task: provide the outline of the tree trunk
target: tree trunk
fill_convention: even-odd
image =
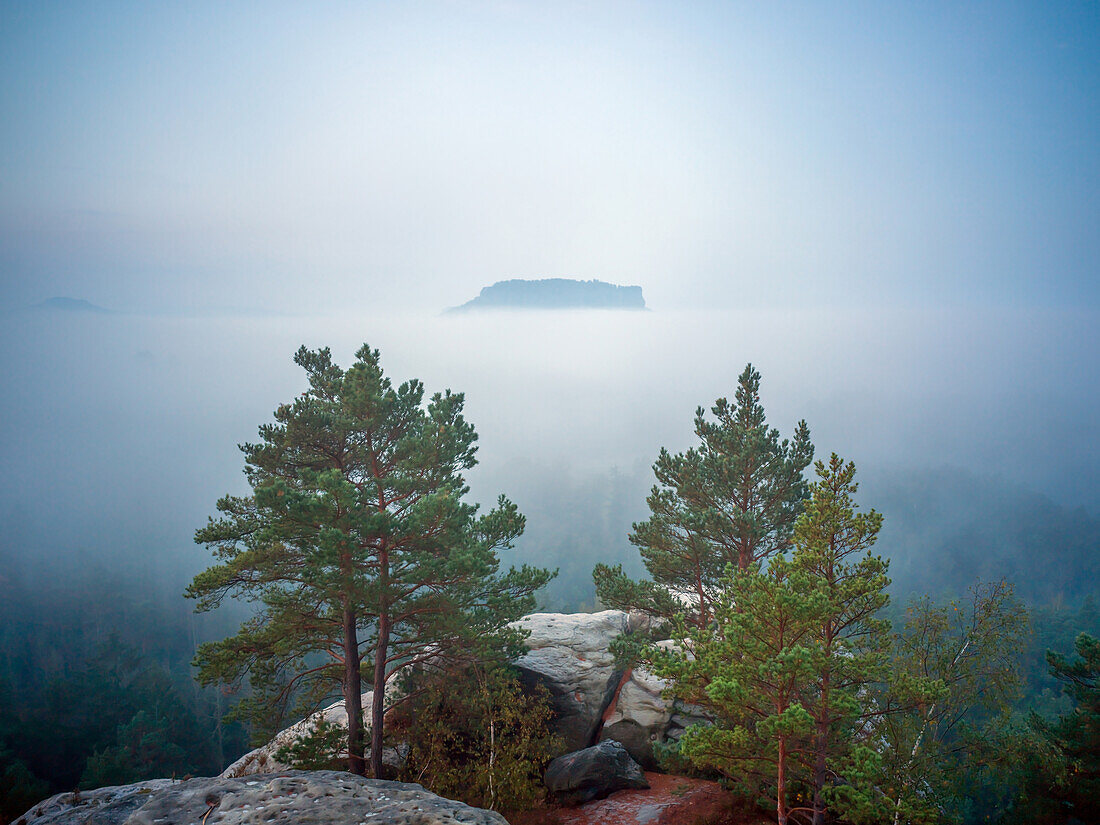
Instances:
[[[829,673],[825,672],[822,676],[821,699],[821,706],[816,726],[815,747],[815,761],[813,778],[814,786],[812,825],[824,825],[825,819],[824,813],[825,809],[823,794],[824,786],[827,779],[827,755],[829,740],[829,709],[828,705],[830,682]]]
[[[345,661],[344,692],[345,706],[348,717],[348,754],[349,772],[363,776],[367,775],[363,749],[363,729],[360,666],[356,622],[356,614],[349,608],[345,608],[343,617],[344,633],[344,657]]]
[[[376,778],[382,778],[383,765],[382,760],[385,702],[386,672],[386,661],[389,637],[389,616],[384,614],[379,618],[378,639],[375,662],[373,687],[371,743],[371,773]]]
[[[786,737],[781,735],[778,740],[777,769],[777,825],[787,825],[788,821],[787,812],[786,767]]]
[[[813,812],[812,825],[824,825],[825,819],[824,813],[825,809],[823,791],[827,775],[826,766],[827,726],[819,723],[816,736],[815,749]]]
[[[383,768],[382,758],[384,726],[386,672],[390,626],[390,618],[388,606],[388,553],[383,549],[380,559],[380,573],[381,597],[379,609],[377,644],[375,654],[373,686],[371,743],[371,769],[373,777],[381,780]]]

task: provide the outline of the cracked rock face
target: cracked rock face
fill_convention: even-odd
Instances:
[[[614,657],[609,649],[610,641],[630,627],[628,614],[615,610],[589,614],[569,614],[539,613],[526,616],[512,624],[531,633],[525,641],[529,651],[514,663],[525,680],[544,683],[549,690],[555,714],[555,731],[562,737],[565,749],[571,751],[589,747],[598,733],[604,711],[614,694],[622,675],[615,667]]]
[[[667,740],[677,712],[676,705],[661,696],[666,682],[638,667],[626,673],[616,667],[609,645],[618,634],[641,629],[645,621],[642,617],[615,610],[589,614],[532,614],[514,622],[515,626],[531,632],[525,643],[530,650],[514,663],[526,681],[543,683],[549,689],[555,714],[554,730],[562,738],[565,751],[582,750],[601,740],[621,742],[633,758],[649,770],[657,767],[653,745]]]
[[[199,778],[181,781],[157,780],[75,794],[60,794],[37,805],[15,822],[30,825],[262,825],[291,822],[302,825],[508,825],[500,814],[472,807],[428,793],[420,785],[367,779],[346,773],[327,771],[290,771],[273,774],[260,774],[239,778]]]
[[[606,717],[600,736],[601,740],[613,740],[622,743],[634,759],[647,769],[654,770],[657,766],[653,751],[653,744],[667,740],[674,713],[674,704],[660,695],[667,685],[666,681],[651,674],[639,667],[633,669],[621,689],[614,705],[607,710]]]

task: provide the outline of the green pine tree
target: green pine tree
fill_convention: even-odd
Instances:
[[[1011,820],[1042,825],[1100,821],[1100,639],[1081,632],[1074,642],[1076,657],[1072,659],[1052,651],[1047,651],[1046,658],[1051,674],[1063,684],[1063,690],[1074,703],[1073,709],[1050,724],[1034,715],[1029,726],[1030,740],[1026,749],[1020,799],[1010,814]]]
[[[760,374],[749,364],[739,378],[734,405],[720,397],[711,409],[714,420],[708,419],[702,407],[696,410],[695,431],[701,444],[675,456],[662,448],[653,468],[657,482],[647,500],[652,516],[634,527],[629,540],[639,548],[651,581],[631,581],[618,566],[597,565],[593,573],[599,598],[607,606],[640,611],[666,619],[684,611],[685,600],[691,604],[691,621],[703,627],[711,620],[722,576],[728,564],[745,571],[790,547],[792,531],[807,492],[803,472],[813,458],[807,423],[799,422],[793,440],[780,440],[778,429],[768,428],[759,398]]]
[[[323,698],[341,691],[347,707],[349,769],[365,774],[361,688],[362,671],[367,671],[374,690],[370,748],[372,773],[381,776],[386,686],[398,670],[431,659],[439,666],[471,658],[481,649],[519,644],[518,635],[504,626],[534,607],[533,595],[553,574],[528,567],[499,574],[498,550],[511,546],[525,524],[516,507],[502,496],[496,508],[481,516],[463,498],[468,491],[462,473],[475,465],[476,432],[463,416],[463,395],[437,392],[425,405],[423,384],[413,379],[395,388],[382,372],[378,352],[364,345],[347,371],[333,364],[329,350],[300,349],[294,359],[306,372],[310,388],[292,402],[276,409],[273,422],[260,427],[260,442],[242,445],[252,496],[220,499],[221,517],[196,532],[196,541],[212,546],[219,563],[196,576],[187,592],[203,611],[217,607],[226,596],[239,595],[261,604],[259,612],[233,637],[201,646],[196,660],[203,683],[250,681],[254,695],[245,709],[257,720],[278,718],[272,711],[299,697],[298,711],[311,710]]]
[[[883,523],[878,512],[858,513],[853,497],[858,488],[853,462],[844,463],[834,452],[828,464],[816,462],[817,479],[794,531],[794,565],[806,571],[816,595],[812,675],[805,687],[802,702],[815,723],[812,750],[813,823],[824,824],[827,807],[849,819],[875,821],[880,813],[868,763],[878,759],[863,735],[876,709],[867,688],[885,678],[891,641],[889,622],[879,616],[888,601],[888,562],[870,552]]]
[[[765,571],[754,562],[746,571],[729,564],[713,603],[712,619],[705,627],[681,617],[675,626],[677,645],[648,649],[643,655],[655,672],[671,681],[671,695],[708,709],[716,723],[691,729],[681,739],[677,753],[697,766],[722,771],[751,794],[766,793],[772,797],[780,824],[799,813],[821,824],[828,814],[872,823],[882,816],[881,796],[872,783],[881,774],[868,723],[878,712],[869,688],[885,676],[890,642],[889,625],[878,615],[887,602],[887,563],[870,552],[881,526],[881,515],[855,512],[855,467],[834,454],[828,463],[817,462],[818,479],[792,533],[794,553],[774,555]]]
[[[675,645],[650,648],[645,660],[654,673],[670,681],[669,695],[707,709],[714,723],[690,727],[679,740],[677,754],[699,768],[720,771],[749,797],[770,796],[774,801],[778,825],[786,825],[792,812],[813,813],[795,794],[798,767],[813,744],[814,720],[801,701],[813,677],[816,658],[814,647],[821,598],[809,572],[782,555],[776,555],[763,572],[755,565],[744,571],[730,565],[713,602],[712,622],[703,627],[680,616],[674,623]]]

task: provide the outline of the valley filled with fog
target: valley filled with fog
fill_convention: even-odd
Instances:
[[[693,410],[733,391],[738,372],[750,361],[763,375],[761,396],[771,424],[787,436],[801,417],[808,421],[819,458],[835,451],[856,462],[863,482],[860,501],[886,515],[880,550],[895,559],[895,579],[940,587],[947,580],[922,568],[939,548],[917,545],[952,540],[955,569],[988,572],[992,538],[964,537],[994,514],[1035,507],[1083,529],[1097,520],[1100,483],[1096,410],[1100,345],[1094,313],[1082,310],[847,309],[643,312],[583,311],[517,311],[443,315],[433,310],[316,316],[219,313],[186,316],[23,310],[6,316],[3,334],[7,381],[2,403],[0,507],[6,586],[62,587],[78,570],[102,567],[105,575],[129,577],[172,599],[210,557],[190,539],[224,493],[242,494],[247,490],[237,443],[253,440],[274,409],[304,390],[304,376],[291,359],[298,346],[331,347],[336,363],[347,366],[362,342],[381,349],[383,368],[395,383],[417,376],[431,393],[446,388],[466,393],[466,415],[479,432],[479,465],[469,476],[472,499],[488,505],[503,491],[529,519],[513,559],[562,567],[545,601],[560,608],[592,607],[594,594],[588,573],[597,561],[620,561],[640,573],[636,551],[626,542],[631,522],[645,517],[652,462],[661,446],[677,452],[693,446]],[[1037,546],[1033,552],[1053,559],[1066,548]]]
[[[805,417],[820,459],[836,451],[859,467],[860,503],[886,517],[876,550],[891,560],[893,602],[886,611],[899,629],[911,599],[928,593],[941,603],[966,599],[974,584],[1008,578],[1029,610],[1033,629],[1020,659],[1023,705],[1050,717],[1070,708],[1042,658],[1048,648],[1067,650],[1077,632],[1100,630],[1094,584],[1100,578],[1096,393],[1100,349],[1094,315],[1086,310],[884,311],[873,309],[612,312],[608,311],[381,312],[311,315],[214,312],[199,314],[96,312],[32,307],[6,314],[1,330],[6,383],[0,410],[0,702],[19,709],[0,734],[12,747],[16,794],[3,802],[13,812],[58,789],[131,781],[124,738],[155,715],[153,772],[218,773],[265,734],[228,716],[242,693],[235,686],[199,686],[191,663],[201,642],[232,636],[255,606],[231,600],[214,612],[196,614],[182,591],[214,558],[192,540],[224,494],[249,494],[238,444],[257,439],[257,428],[307,387],[304,372],[292,362],[297,347],[331,347],[335,363],[347,368],[364,341],[381,350],[383,368],[395,383],[419,377],[430,394],[448,388],[466,394],[466,417],[477,427],[480,464],[469,473],[470,499],[488,507],[504,492],[527,518],[526,531],[501,561],[558,569],[558,576],[537,596],[541,610],[570,612],[600,610],[591,575],[595,563],[621,564],[632,577],[645,575],[638,551],[627,541],[632,523],[646,518],[652,464],[662,446],[676,453],[694,446],[693,411],[733,392],[747,361],[762,372],[761,398],[770,421],[785,437]],[[286,707],[265,721],[275,731],[299,718]]]

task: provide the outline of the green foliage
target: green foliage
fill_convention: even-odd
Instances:
[[[222,766],[212,729],[201,724],[196,714],[198,696],[178,692],[168,672],[113,638],[64,675],[54,675],[34,697],[17,697],[4,680],[0,680],[0,705],[6,711],[0,718],[0,811],[6,816],[20,814],[41,798],[57,792],[108,784],[125,784],[153,777],[216,773]]]
[[[793,441],[780,440],[778,430],[768,428],[759,398],[760,374],[749,364],[739,378],[734,405],[720,397],[712,407],[713,421],[699,407],[694,422],[700,445],[675,456],[662,448],[653,468],[657,481],[647,500],[651,518],[635,525],[629,540],[638,547],[651,580],[631,581],[618,566],[597,565],[593,574],[599,599],[610,607],[643,611],[666,620],[685,611],[684,600],[691,602],[691,620],[702,627],[710,621],[713,603],[720,595],[724,571],[729,564],[742,571],[787,549],[807,489],[801,474],[812,459],[813,449],[805,421],[799,423]]]
[[[883,710],[875,732],[882,742],[883,766],[882,786],[894,801],[896,822],[924,822],[946,817],[954,821],[966,819],[980,788],[1006,784],[1015,735],[1010,712],[1020,692],[1019,657],[1027,642],[1028,615],[1009,584],[1003,581],[973,586],[967,600],[938,605],[926,597],[910,604],[904,629],[896,638],[889,679],[879,700]]]
[[[804,688],[813,678],[816,595],[808,573],[783,556],[773,557],[767,570],[729,568],[713,603],[713,623],[703,627],[678,618],[672,636],[683,641],[673,646],[652,648],[646,657],[653,672],[671,681],[670,695],[703,707],[714,716],[714,725],[689,727],[680,740],[678,753],[699,768],[717,770],[749,793],[771,793],[781,822],[789,813],[790,778],[794,753],[809,749],[813,732],[813,719],[802,703]]]
[[[879,757],[866,743],[868,724],[876,710],[867,688],[885,677],[890,626],[876,616],[886,603],[886,562],[869,552],[882,523],[878,513],[856,514],[854,466],[833,455],[828,464],[817,462],[818,481],[810,487],[810,497],[793,530],[793,555],[775,555],[766,569],[729,567],[713,602],[713,621],[705,626],[679,619],[673,637],[684,641],[675,646],[648,650],[646,655],[655,672],[673,681],[672,695],[704,707],[715,716],[715,725],[690,728],[679,741],[679,754],[698,767],[717,770],[739,783],[745,792],[771,794],[780,822],[798,811],[823,821],[826,808],[853,821],[875,821],[884,811],[874,782],[879,770]],[[805,789],[808,804],[801,803],[801,789]]]
[[[1025,681],[1023,710],[1030,708],[1042,718],[1053,719],[1070,711],[1074,705],[1054,672],[1050,669],[1046,656],[1048,651],[1071,651],[1080,632],[1093,636],[1100,636],[1100,609],[1092,596],[1087,596],[1075,607],[1051,605],[1031,608],[1030,615],[1033,632],[1023,658],[1022,673]]]
[[[1082,632],[1073,643],[1076,655],[1073,659],[1049,650],[1046,657],[1051,674],[1062,683],[1064,691],[1073,703],[1072,709],[1050,724],[1033,714],[1030,723],[1032,736],[1025,751],[1020,797],[1009,815],[1012,821],[1045,825],[1059,823],[1084,823],[1100,821],[1100,639]]]
[[[260,442],[242,445],[252,496],[223,498],[217,505],[223,516],[196,532],[196,540],[211,546],[219,563],[195,577],[187,592],[203,611],[217,607],[227,595],[238,595],[258,603],[260,609],[233,637],[201,646],[196,660],[203,683],[251,684],[254,695],[242,711],[258,722],[309,712],[325,697],[342,692],[349,715],[348,748],[350,769],[364,773],[360,693],[364,669],[379,697],[397,670],[430,658],[438,665],[518,646],[519,634],[505,626],[534,607],[533,593],[552,577],[548,571],[525,567],[500,574],[498,555],[523,531],[524,519],[513,504],[501,496],[495,509],[478,517],[476,506],[462,501],[468,490],[461,472],[475,466],[476,432],[462,415],[464,396],[445,391],[424,402],[424,387],[415,379],[394,387],[381,369],[378,351],[363,346],[347,372],[332,363],[329,350],[300,349],[294,359],[307,373],[309,390],[274,412],[275,423],[260,426]],[[372,768],[379,774],[384,721],[382,701],[377,701],[372,722]]]
[[[276,750],[275,757],[279,762],[300,770],[340,770],[346,758],[347,733],[345,728],[318,715],[306,734],[287,745],[282,746]]]
[[[169,738],[173,733],[168,720],[140,709],[128,723],[118,726],[117,743],[90,756],[81,779],[81,787],[88,788],[124,784],[145,779],[183,776],[190,768],[186,752]]]
[[[878,512],[859,513],[853,497],[858,490],[853,462],[844,463],[834,452],[828,463],[816,462],[817,481],[811,486],[809,499],[795,527],[793,564],[808,573],[807,611],[813,615],[811,678],[802,689],[802,702],[813,719],[812,776],[814,819],[823,822],[827,801],[831,811],[853,821],[874,821],[881,814],[880,795],[874,786],[871,767],[878,757],[861,743],[878,709],[869,697],[868,686],[886,679],[890,642],[890,624],[879,616],[887,603],[888,563],[871,551],[883,523]]]
[[[407,738],[410,749],[403,773],[404,780],[418,782],[437,794],[476,806],[497,810],[518,810],[530,807],[543,793],[541,775],[560,744],[547,728],[552,715],[548,693],[542,684],[530,690],[524,688],[510,669],[499,665],[474,665],[459,671],[431,675],[427,685],[420,686],[411,709]]]
[[[46,781],[35,776],[24,762],[18,758],[0,742],[0,825],[12,822],[24,813],[36,803],[49,795],[51,787]]]

